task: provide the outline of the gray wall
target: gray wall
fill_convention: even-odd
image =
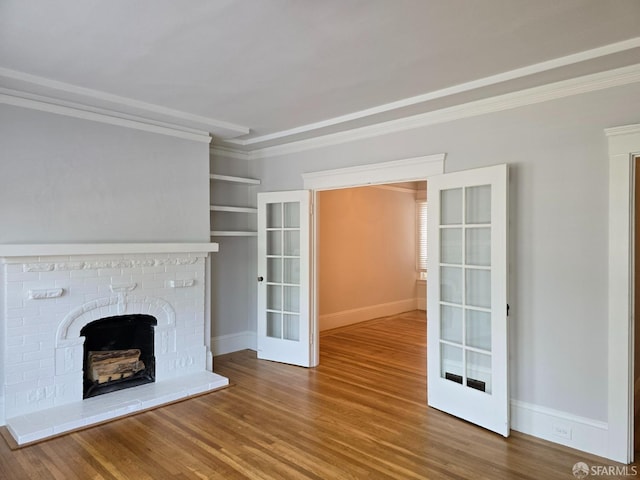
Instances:
[[[0,104],[0,243],[22,243],[209,242],[209,149],[207,144],[90,121]]]
[[[433,126],[252,162],[237,160],[239,168],[253,169],[263,182],[260,189],[266,191],[301,189],[303,185],[301,173],[412,157],[443,152],[447,154],[445,169],[449,172],[501,163],[510,164],[510,209],[511,367],[511,398],[597,420],[607,420],[607,291],[608,167],[607,142],[603,128],[640,122],[640,113],[632,99],[640,98],[640,85],[636,84]],[[213,329],[228,334],[255,327],[255,285],[249,282],[247,290],[239,280],[235,291],[225,291],[219,303],[226,304],[223,323]],[[247,254],[254,245],[243,247],[237,242],[235,250],[228,248],[224,270],[234,269],[234,276],[251,279],[255,274],[255,257]]]

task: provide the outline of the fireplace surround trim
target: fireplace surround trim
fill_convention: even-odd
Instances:
[[[134,244],[110,244],[0,245],[0,326],[19,335],[31,336],[22,341],[18,338],[0,339],[0,357],[5,365],[0,375],[0,425],[6,424],[19,444],[39,439],[74,428],[87,426],[99,421],[120,416],[112,403],[117,399],[130,397],[126,404],[134,402],[136,411],[227,385],[229,380],[212,373],[210,342],[210,300],[209,288],[210,253],[219,251],[217,243],[138,243]],[[84,341],[79,330],[89,322],[101,317],[132,313],[149,314],[156,318],[155,339],[157,373],[155,386],[141,386],[111,398],[81,400],[82,404],[76,402],[77,388],[70,381],[81,377],[80,350]],[[89,404],[92,414],[86,415]],[[61,423],[63,416],[70,421]]]

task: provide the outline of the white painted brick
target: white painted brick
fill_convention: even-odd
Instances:
[[[65,271],[55,270],[50,272],[42,272],[40,277],[40,281],[44,283],[51,282],[52,285],[57,280],[65,280],[70,281],[70,271]]]
[[[39,360],[47,359],[50,363],[52,363],[54,352],[53,348],[49,348],[36,351],[24,353],[23,356],[24,361],[28,361]]]
[[[7,317],[5,317],[9,319],[14,318],[25,318],[36,317],[40,316],[40,309],[36,306],[31,305],[21,308],[11,308],[7,309]]]
[[[140,282],[142,288],[147,289],[164,289],[164,281],[159,279],[151,278],[146,278]]]
[[[11,284],[16,283],[20,283],[26,281],[35,281],[39,280],[39,274],[36,272],[23,272],[21,266],[16,266],[19,267],[20,271],[15,273],[9,273],[7,276],[7,282]]]
[[[55,378],[55,385],[58,387],[57,394],[54,400],[55,405],[61,405],[82,400],[83,390],[83,385],[82,372],[73,373],[64,375],[60,375]]]
[[[96,300],[97,299],[103,296],[97,293],[95,294],[85,294],[83,297],[83,301],[79,303],[85,303]]]
[[[38,361],[24,362],[19,361],[14,363],[12,358],[6,358],[6,364],[7,368],[6,369],[7,372],[18,373],[25,373],[31,370],[37,370],[40,365]]]
[[[111,291],[108,285],[99,285],[98,288],[97,292],[98,298],[106,298],[110,297],[114,295]]]
[[[25,329],[24,336],[24,343],[41,343],[53,342],[54,336],[56,329],[56,325],[50,325],[45,329],[34,329],[29,326]]]
[[[32,281],[27,281],[23,282],[23,290],[25,295],[30,289],[52,288],[54,285],[54,281],[48,282],[50,281],[46,281],[34,280]]]
[[[176,272],[176,279],[179,280],[190,280],[195,278],[195,273],[191,270],[185,270],[180,272]]]
[[[81,256],[45,258],[42,263],[50,262],[54,264],[69,263],[60,267],[65,269],[48,272],[22,272],[22,263],[38,263],[31,257],[8,267],[11,274],[15,276],[12,293],[22,301],[14,303],[12,318],[24,320],[22,325],[7,326],[6,351],[19,359],[6,366],[6,375],[20,384],[15,394],[7,395],[4,401],[11,411],[34,411],[51,404],[52,398],[56,405],[79,400],[82,394],[82,343],[69,347],[75,353],[65,358],[66,349],[54,350],[57,327],[72,310],[96,300],[80,318],[82,322],[118,314],[118,305],[106,305],[105,301],[116,296],[109,289],[110,284],[137,283],[137,288],[127,295],[127,313],[149,313],[165,323],[166,314],[158,297],[171,304],[176,316],[176,325],[157,329],[155,338],[158,380],[205,368],[204,341],[204,257],[197,255],[197,264],[186,264],[192,256],[184,254],[166,255],[149,254],[142,255]],[[23,302],[27,289],[66,288],[65,296],[57,299],[28,303]],[[181,289],[165,289],[165,281],[171,279],[184,280],[197,279],[193,287]],[[70,327],[70,340],[80,332],[81,322]],[[85,262],[82,270],[74,270],[72,263]],[[105,268],[87,267],[86,262],[100,263]],[[116,261],[125,267],[112,268]],[[157,259],[161,260],[150,266]]]
[[[24,344],[24,336],[19,336],[15,337],[11,337],[6,339],[6,346],[9,347],[19,346]]]
[[[159,288],[164,288],[168,281],[175,280],[175,273],[163,273],[161,274],[157,274],[154,276],[154,280],[161,282],[162,282],[162,287]],[[166,294],[168,295],[172,295],[174,291],[167,291]],[[157,286],[156,289],[158,288]]]
[[[19,327],[7,328],[6,334],[8,338],[17,337],[21,337],[33,334],[34,330],[32,326],[24,326]]]
[[[8,386],[5,387],[5,393],[8,395],[19,396],[22,394],[26,402],[26,393],[31,390],[38,388],[38,384],[37,381],[26,381],[21,383]]]
[[[118,277],[122,275],[122,269],[116,268],[106,268],[102,269],[98,269],[98,276],[101,277],[110,277],[114,276]]]
[[[94,286],[103,285],[105,284],[105,280],[103,277],[99,277],[95,276],[97,277],[91,277],[83,278],[82,280],[82,284],[86,286]],[[75,284],[75,281],[72,283]]]
[[[54,382],[55,377],[55,373],[53,368],[50,368],[46,371],[51,373],[46,375],[44,374],[45,370],[44,371],[45,366],[44,365],[41,369],[39,377],[37,381],[38,382],[38,386],[41,387],[52,385]]]
[[[165,270],[169,273],[173,273],[186,272],[190,271],[190,267],[189,266],[181,265],[167,265]]]
[[[20,327],[24,325],[24,321],[22,317],[17,317],[19,318],[7,318],[5,322],[5,323],[9,328],[16,327]]]
[[[34,317],[24,318],[24,325],[26,328],[37,329],[43,331],[53,328],[52,321],[52,316],[38,316]]]
[[[94,269],[85,269],[81,270],[73,270],[69,272],[69,276],[72,281],[76,279],[97,278],[98,276],[98,271]]]
[[[5,267],[5,271],[7,275],[18,274],[23,273],[23,268],[21,264],[7,264]]]
[[[152,266],[150,267],[143,267],[141,271],[145,274],[163,273],[167,272],[165,266]]]
[[[98,285],[87,285],[83,283],[79,285],[74,284],[69,287],[69,296],[75,297],[79,295],[94,294],[98,293]]]
[[[56,349],[55,354],[55,371],[56,375],[65,375],[74,372],[82,371],[83,367],[83,345],[77,345],[69,347]]]
[[[21,372],[19,373],[15,373],[11,372],[13,373],[8,373],[5,377],[5,384],[8,385],[12,385],[24,382],[25,380],[24,375],[25,374]]]
[[[25,353],[38,351],[42,348],[40,343],[29,343],[31,344],[26,344],[19,346],[7,347],[6,352],[8,357],[19,356]]]
[[[34,381],[37,383],[44,378],[53,378],[55,373],[55,372],[52,366],[41,366],[40,368],[27,371],[24,372],[24,377],[25,381]]]

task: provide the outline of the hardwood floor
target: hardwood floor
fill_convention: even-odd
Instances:
[[[592,465],[615,465],[611,462],[517,433],[507,439],[426,407],[426,338],[424,312],[411,313],[379,319],[331,331],[321,336],[321,364],[315,370],[257,360],[254,352],[242,351],[215,358],[215,371],[230,378],[233,387],[13,451],[0,439],[0,479],[156,479],[419,479],[574,479],[570,469],[579,460]]]

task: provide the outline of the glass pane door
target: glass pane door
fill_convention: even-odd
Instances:
[[[300,307],[299,302],[300,286],[300,206],[297,202],[268,203],[266,214],[267,250],[267,316],[266,333],[268,337],[296,341],[300,341]]]
[[[310,258],[309,223],[310,195],[309,191],[295,191],[291,192],[274,192],[258,194],[258,334],[258,357],[266,359],[304,366],[311,366],[311,341],[309,296]]]
[[[427,188],[428,227],[427,232],[429,246],[427,286],[428,364],[428,401],[429,405],[487,428],[506,436],[509,432],[508,360],[506,304],[507,300],[507,165],[498,166],[451,173],[429,178]]]
[[[491,185],[483,185],[440,190],[440,223],[439,227],[440,243],[440,330],[441,378],[491,395],[491,375]]]

